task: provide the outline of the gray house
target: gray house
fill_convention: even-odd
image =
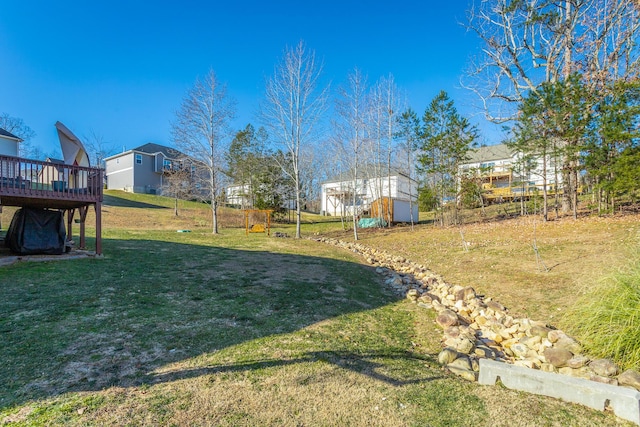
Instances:
[[[19,150],[19,144],[22,140],[18,137],[12,134],[4,129],[0,128],[0,155],[14,156],[18,156]]]
[[[178,167],[186,156],[176,149],[152,143],[148,143],[139,147],[105,158],[107,189],[116,189],[136,193],[160,194],[164,183],[163,181],[166,172]]]

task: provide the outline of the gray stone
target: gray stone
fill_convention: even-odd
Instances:
[[[612,361],[608,359],[598,359],[590,362],[589,367],[593,370],[595,374],[605,377],[612,377],[618,374],[619,370],[618,366]]]
[[[477,378],[477,373],[471,370],[459,368],[460,367],[451,366],[447,366],[450,371],[458,376],[471,382],[475,382]]]
[[[455,298],[458,302],[459,299],[463,301],[470,300],[476,297],[476,295],[475,290],[471,287],[465,287],[465,288],[458,290],[455,294]]]
[[[516,357],[521,358],[526,358],[528,353],[529,349],[525,344],[520,343],[516,343],[511,346],[511,350]]]
[[[593,374],[588,378],[592,381],[593,381],[605,384],[609,384],[614,386],[618,386],[618,380],[614,378],[606,377],[594,374]]]
[[[418,290],[416,289],[409,289],[406,294],[406,298],[413,302],[416,302],[418,299],[420,295]]]
[[[555,372],[555,368],[552,364],[548,363],[542,363],[539,369],[545,372],[551,372],[551,373]]]
[[[552,330],[548,332],[547,338],[551,343],[555,343],[560,339],[564,337],[566,337],[566,335],[563,331],[559,330]]]
[[[474,350],[474,354],[482,358],[496,359],[497,355],[497,352],[489,347],[485,345],[477,345]]]
[[[489,308],[497,312],[505,312],[507,311],[505,307],[501,304],[495,301],[489,301],[485,303],[488,309]]]
[[[456,360],[459,356],[458,352],[454,349],[453,348],[447,347],[440,352],[438,356],[438,362],[442,365],[447,365]]]
[[[520,343],[525,345],[526,346],[530,349],[535,349],[541,342],[541,337],[537,336],[532,336],[534,337],[524,337],[520,339]]]
[[[440,298],[434,294],[430,293],[426,292],[428,293],[423,293],[418,300],[421,302],[430,304],[434,301],[436,301],[440,302]]]
[[[452,326],[458,325],[458,317],[456,313],[451,310],[446,309],[441,311],[436,318],[436,323],[442,327],[445,328]]]
[[[448,368],[453,367],[455,367],[463,369],[472,370],[472,367],[471,362],[469,358],[465,356],[461,356],[456,359],[452,362],[447,365]]]
[[[618,378],[619,383],[621,386],[625,386],[635,388],[636,390],[640,390],[640,375],[637,371],[631,370],[627,370],[621,374]]]
[[[572,358],[567,362],[567,366],[571,368],[576,369],[580,368],[588,364],[590,360],[588,357],[581,355],[577,355]]]
[[[473,341],[470,340],[464,337],[460,337],[456,339],[454,346],[454,348],[459,352],[465,354],[469,354],[473,351],[475,346]]]
[[[530,332],[532,336],[537,336],[543,338],[547,338],[548,335],[551,330],[550,328],[543,326],[539,325],[535,325],[531,327]]]
[[[559,348],[548,348],[544,350],[544,356],[547,362],[552,364],[555,368],[566,366],[567,363],[573,356],[571,352],[565,349]]]
[[[604,410],[607,402],[616,416],[640,425],[640,392],[622,387],[617,387],[577,378],[566,377],[547,372],[514,366],[481,358],[478,382],[484,385],[494,385],[499,376],[503,385],[508,388],[561,399],[569,402],[581,404],[600,411]]]
[[[564,336],[558,340],[555,344],[556,348],[564,349],[570,351],[573,355],[582,354],[582,348],[580,344],[572,338],[567,336]]]
[[[584,367],[576,369],[570,368],[565,366],[558,369],[558,371],[560,374],[576,378],[580,378],[589,380],[593,377],[594,373],[588,367]]]

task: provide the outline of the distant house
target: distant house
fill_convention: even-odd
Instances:
[[[45,161],[47,165],[42,167],[37,173],[36,181],[42,184],[49,184],[53,182],[69,182],[70,171],[67,167],[66,169],[64,160],[51,158],[47,158]]]
[[[10,156],[17,157],[19,152],[19,144],[22,140],[18,137],[5,130],[0,127],[0,156]],[[5,161],[0,162],[0,177],[8,177],[12,178],[17,176],[19,172],[14,163]]]
[[[379,199],[388,198],[406,201],[416,201],[418,193],[418,183],[398,168],[392,168],[390,174],[386,167],[378,167],[368,166],[360,169],[354,186],[353,172],[346,172],[322,183],[321,194],[321,212],[326,215],[337,216],[354,214],[359,215],[370,210],[373,202]],[[356,197],[355,207],[353,202],[354,192]]]
[[[228,186],[225,190],[225,196],[227,204],[230,205],[244,207],[249,207],[252,205],[251,194],[251,185],[247,184],[239,185],[240,184]]]
[[[542,190],[544,186],[544,164],[542,156],[533,156],[525,165],[522,161],[522,154],[511,149],[504,143],[479,148],[470,153],[470,159],[460,165],[461,171],[474,174],[480,177],[482,187],[486,199],[499,198],[504,198],[508,199],[519,195],[523,188],[526,193],[531,193],[538,190]],[[549,155],[546,160],[546,178],[548,191],[554,191],[556,187],[556,176],[554,168],[554,160]],[[562,187],[562,176],[558,173],[557,180],[557,186]]]
[[[117,189],[135,193],[161,194],[165,173],[179,166],[186,156],[176,149],[153,143],[148,143],[139,147],[105,158],[105,164],[107,184],[107,189]]]
[[[13,156],[18,156],[19,150],[19,144],[22,140],[18,137],[5,130],[0,127],[0,155]]]

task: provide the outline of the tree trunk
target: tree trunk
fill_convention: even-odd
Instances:
[[[212,230],[212,234],[219,234],[218,229],[218,225],[217,206],[217,202],[215,198],[211,201],[212,205],[212,225],[213,223]]]

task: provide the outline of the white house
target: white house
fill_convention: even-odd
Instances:
[[[381,198],[386,198],[417,201],[419,183],[397,168],[391,168],[391,174],[385,166],[374,167],[368,166],[360,169],[354,186],[353,172],[344,173],[322,183],[321,194],[321,214],[334,216],[360,214],[370,210],[372,202]],[[356,196],[356,205],[353,204],[354,192]]]
[[[505,196],[508,190],[512,196],[520,190],[521,186],[530,189],[542,190],[544,186],[545,174],[545,162],[542,156],[535,156],[527,162],[526,168],[523,164],[521,154],[511,149],[505,144],[494,145],[481,147],[470,153],[470,159],[459,166],[464,171],[472,171],[482,177],[482,185],[484,190],[492,191],[497,195]],[[562,183],[562,177],[558,170],[556,175],[554,159],[550,156],[546,157],[546,174],[547,190],[552,191],[556,188],[556,179],[559,188]]]
[[[225,190],[225,195],[227,204],[231,205],[235,205],[243,207],[250,206],[251,204],[251,184],[245,184],[243,185],[234,185],[228,186]]]

